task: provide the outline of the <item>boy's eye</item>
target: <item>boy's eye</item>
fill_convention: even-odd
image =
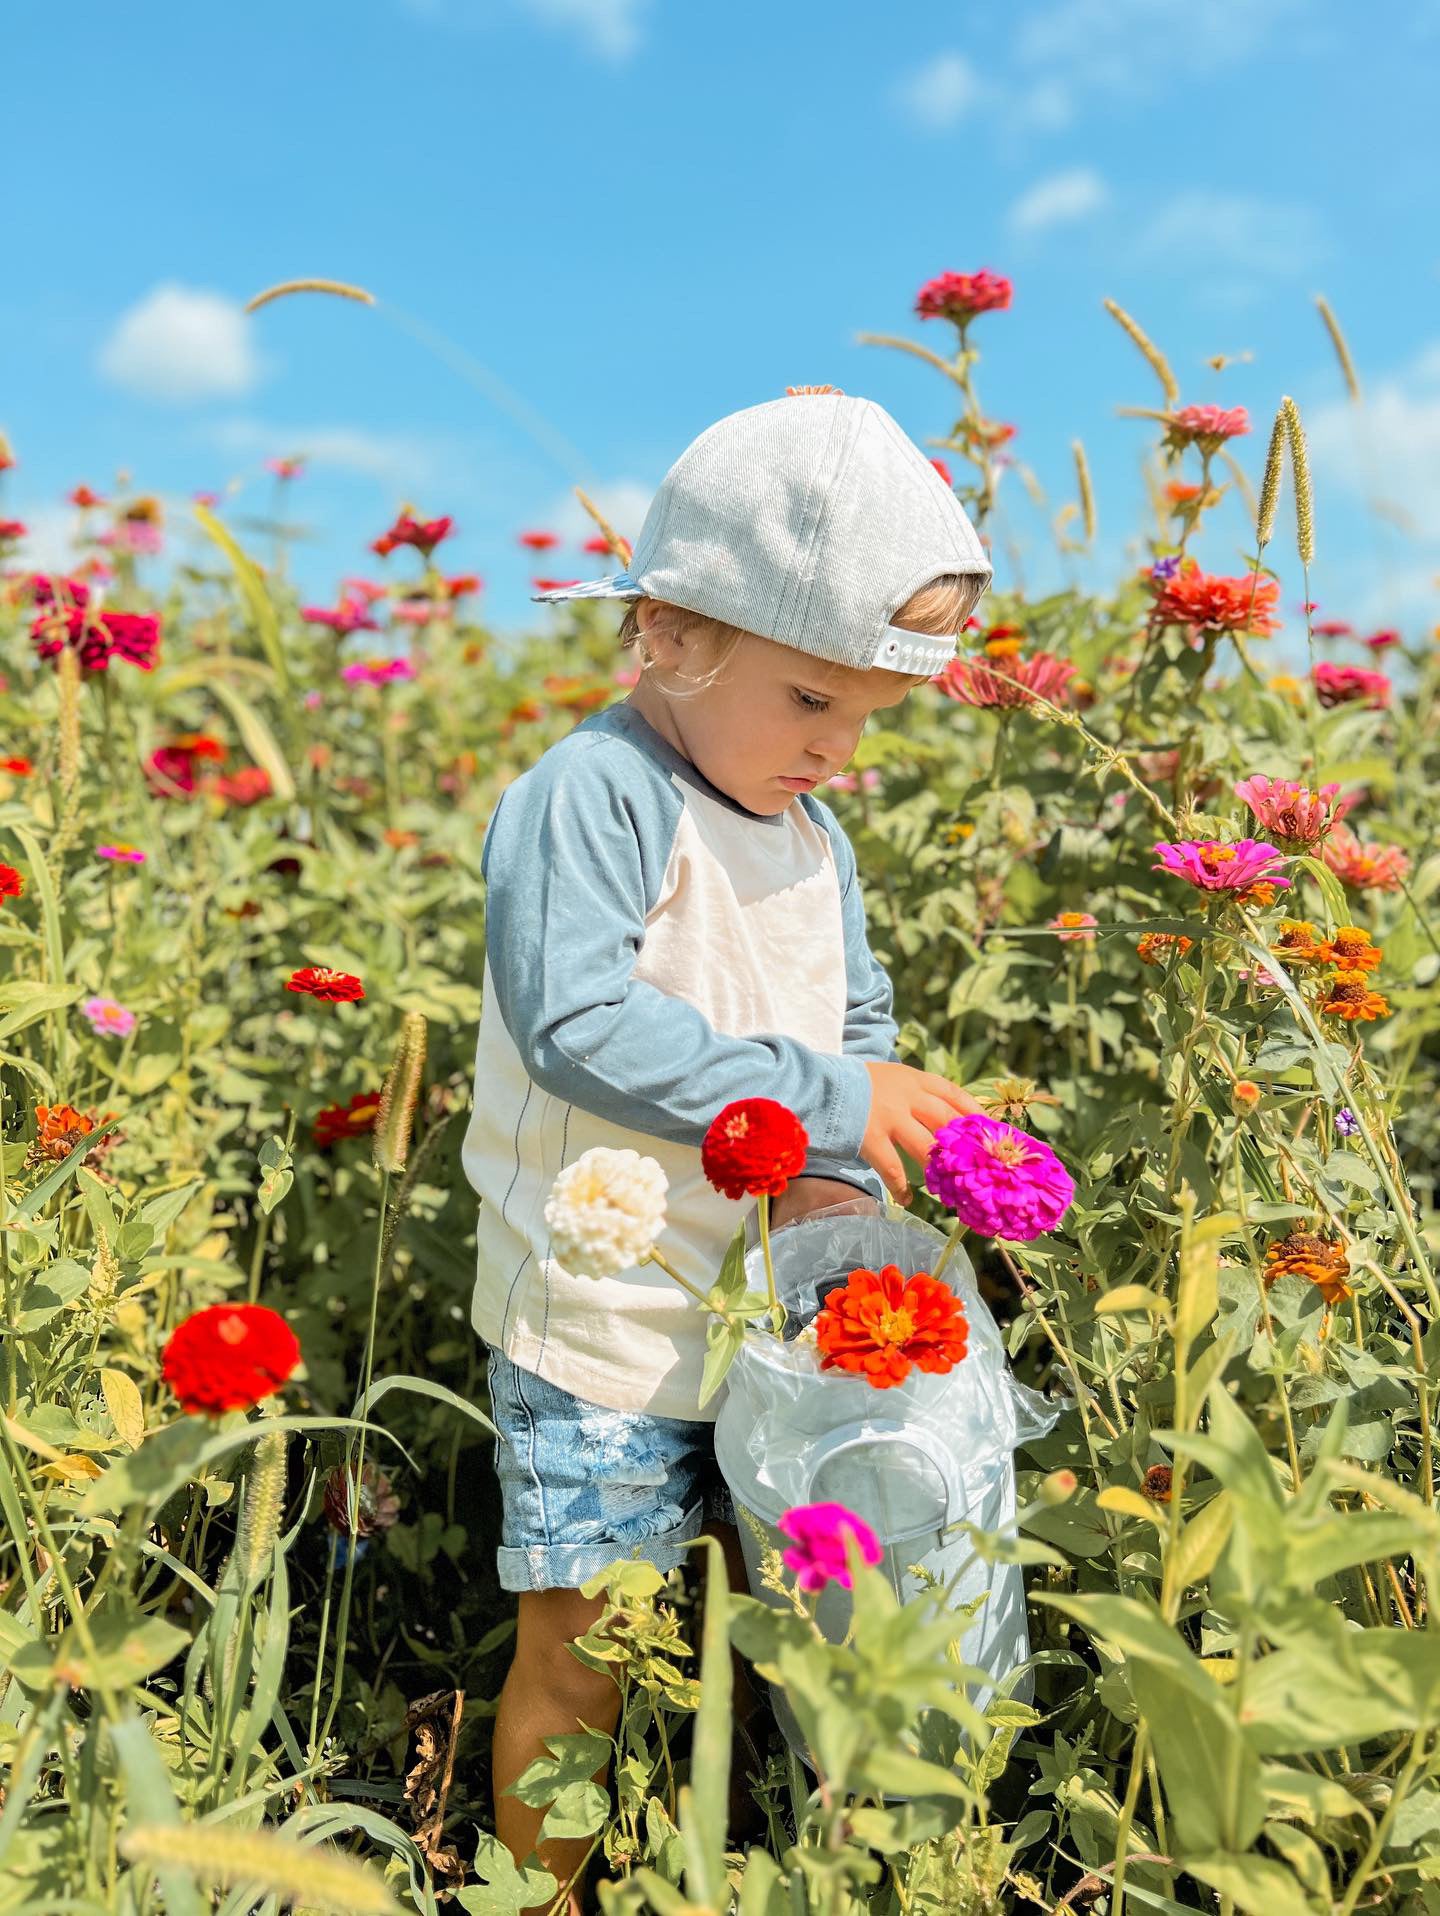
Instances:
[[[813,712],[822,712],[828,709],[828,701],[814,696],[795,687],[795,696],[801,705],[806,709]]]

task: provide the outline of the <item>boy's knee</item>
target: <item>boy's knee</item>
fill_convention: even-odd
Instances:
[[[586,1633],[603,1611],[603,1598],[587,1599],[578,1590],[558,1589],[523,1593],[519,1598],[516,1647],[510,1675],[520,1678],[532,1692],[542,1690],[558,1702],[568,1703],[580,1714],[601,1712],[618,1698],[618,1687],[609,1672],[594,1670],[572,1654],[568,1646]]]

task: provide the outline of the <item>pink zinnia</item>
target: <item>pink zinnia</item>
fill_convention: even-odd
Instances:
[[[412,625],[422,626],[443,615],[443,608],[438,606],[431,600],[422,598],[398,601],[391,607],[391,621]]]
[[[1363,643],[1375,653],[1400,645],[1402,641],[1400,633],[1392,629],[1383,629],[1366,636]]]
[[[1391,892],[1400,890],[1410,868],[1409,858],[1399,847],[1363,843],[1349,827],[1340,824],[1331,833],[1320,850],[1324,863],[1351,889]]]
[[[292,480],[300,474],[304,465],[304,457],[267,458],[264,463],[267,469],[279,479],[283,481]]]
[[[1334,664],[1322,661],[1314,667],[1313,680],[1318,700],[1323,706],[1332,707],[1348,703],[1364,701],[1370,709],[1384,709],[1390,704],[1391,681],[1385,674],[1360,667]]]
[[[128,1036],[136,1024],[135,1014],[114,1000],[96,996],[83,1002],[80,1008],[95,1032],[102,1035]]]
[[[1048,928],[1054,930],[1060,942],[1080,942],[1088,944],[1094,944],[1093,930],[1099,925],[1096,917],[1090,913],[1070,911],[1058,914],[1048,922]]]
[[[1311,627],[1312,634],[1317,637],[1326,638],[1336,638],[1350,635],[1353,631],[1352,624],[1342,620],[1315,621]]]
[[[145,852],[129,844],[122,843],[114,845],[101,845],[96,848],[96,856],[110,861],[140,863],[145,862],[147,856]]]
[[[842,773],[834,775],[826,781],[828,787],[853,793],[863,790],[869,793],[880,788],[881,776],[878,770],[869,767],[862,774]]]
[[[1325,784],[1317,793],[1292,780],[1271,780],[1267,775],[1255,774],[1233,787],[1236,793],[1249,807],[1259,823],[1289,851],[1303,850],[1314,846],[1332,827],[1343,810],[1338,800],[1339,783]]]
[[[415,678],[414,664],[407,658],[397,657],[388,659],[373,658],[349,663],[342,668],[342,678],[349,683],[366,683],[381,685],[394,680],[406,680]]]
[[[1251,428],[1245,407],[1226,409],[1210,403],[1185,406],[1166,416],[1167,438],[1185,445],[1195,441],[1212,450],[1226,439],[1247,434]]]
[[[779,1518],[778,1530],[795,1541],[781,1554],[784,1565],[795,1573],[800,1589],[817,1593],[833,1581],[850,1590],[852,1584],[845,1543],[847,1533],[853,1536],[864,1562],[872,1566],[881,1562],[884,1552],[872,1529],[857,1515],[839,1503],[817,1503],[792,1507]]]
[[[338,635],[344,635],[363,630],[380,631],[379,623],[370,616],[365,601],[345,597],[335,608],[308,606],[302,608],[301,615],[306,622],[325,626]]]
[[[939,690],[952,699],[976,707],[1016,708],[1030,704],[1034,694],[1055,705],[1063,704],[1068,683],[1077,670],[1072,664],[1046,652],[1038,652],[1027,658],[1017,658],[994,663],[968,659],[952,659],[935,680]]]
[[[937,1129],[924,1171],[925,1186],[957,1215],[966,1226],[984,1235],[1026,1242],[1054,1229],[1074,1199],[1074,1181],[1050,1146],[1002,1120],[970,1112],[949,1120]]]
[[[1183,879],[1197,888],[1213,892],[1245,892],[1258,883],[1288,888],[1293,881],[1273,868],[1283,855],[1275,845],[1244,838],[1228,845],[1214,841],[1181,841],[1174,844],[1159,842],[1153,848],[1162,860],[1151,868]]]
[[[1013,287],[1008,278],[983,269],[974,274],[951,272],[942,273],[924,284],[916,296],[915,313],[923,319],[936,317],[948,319],[962,328],[975,316],[988,311],[1010,309]]]

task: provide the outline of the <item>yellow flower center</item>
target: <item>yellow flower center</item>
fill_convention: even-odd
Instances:
[[[1199,855],[1201,863],[1207,871],[1214,871],[1218,866],[1234,861],[1236,857],[1235,849],[1225,846],[1210,846],[1201,850]]]
[[[217,1332],[221,1340],[230,1345],[235,1346],[246,1340],[247,1330],[245,1322],[237,1313],[223,1318],[217,1326]]]
[[[876,1326],[877,1341],[888,1344],[903,1345],[912,1335],[915,1329],[913,1315],[907,1310],[902,1308],[893,1310],[887,1309],[881,1313]]]
[[[1031,1154],[1025,1139],[1018,1137],[989,1137],[984,1140],[984,1149],[998,1161],[1009,1166],[1018,1166],[1028,1161]]]

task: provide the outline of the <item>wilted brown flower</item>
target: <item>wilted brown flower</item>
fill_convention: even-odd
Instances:
[[[1058,1106],[1061,1101],[1058,1097],[1038,1088],[1035,1081],[1027,1078],[994,1079],[988,1092],[977,1093],[977,1100],[985,1114],[1013,1124],[1022,1124],[1029,1106],[1040,1105]]]
[[[368,1461],[362,1466],[355,1516],[357,1537],[366,1538],[395,1524],[400,1510],[400,1499],[393,1491],[390,1480],[376,1465]],[[351,1518],[349,1493],[356,1484],[354,1464],[335,1466],[327,1477],[323,1497],[324,1512],[332,1528],[343,1535],[349,1535]]]
[[[1316,1286],[1327,1304],[1332,1304],[1353,1294],[1346,1281],[1350,1271],[1348,1257],[1343,1246],[1315,1232],[1293,1231],[1266,1247],[1263,1280],[1267,1288],[1282,1275],[1292,1273],[1306,1278]]]
[[[1141,1493],[1148,1499],[1161,1503],[1170,1503],[1172,1495],[1173,1472],[1171,1466],[1157,1464],[1147,1468],[1141,1486]]]

